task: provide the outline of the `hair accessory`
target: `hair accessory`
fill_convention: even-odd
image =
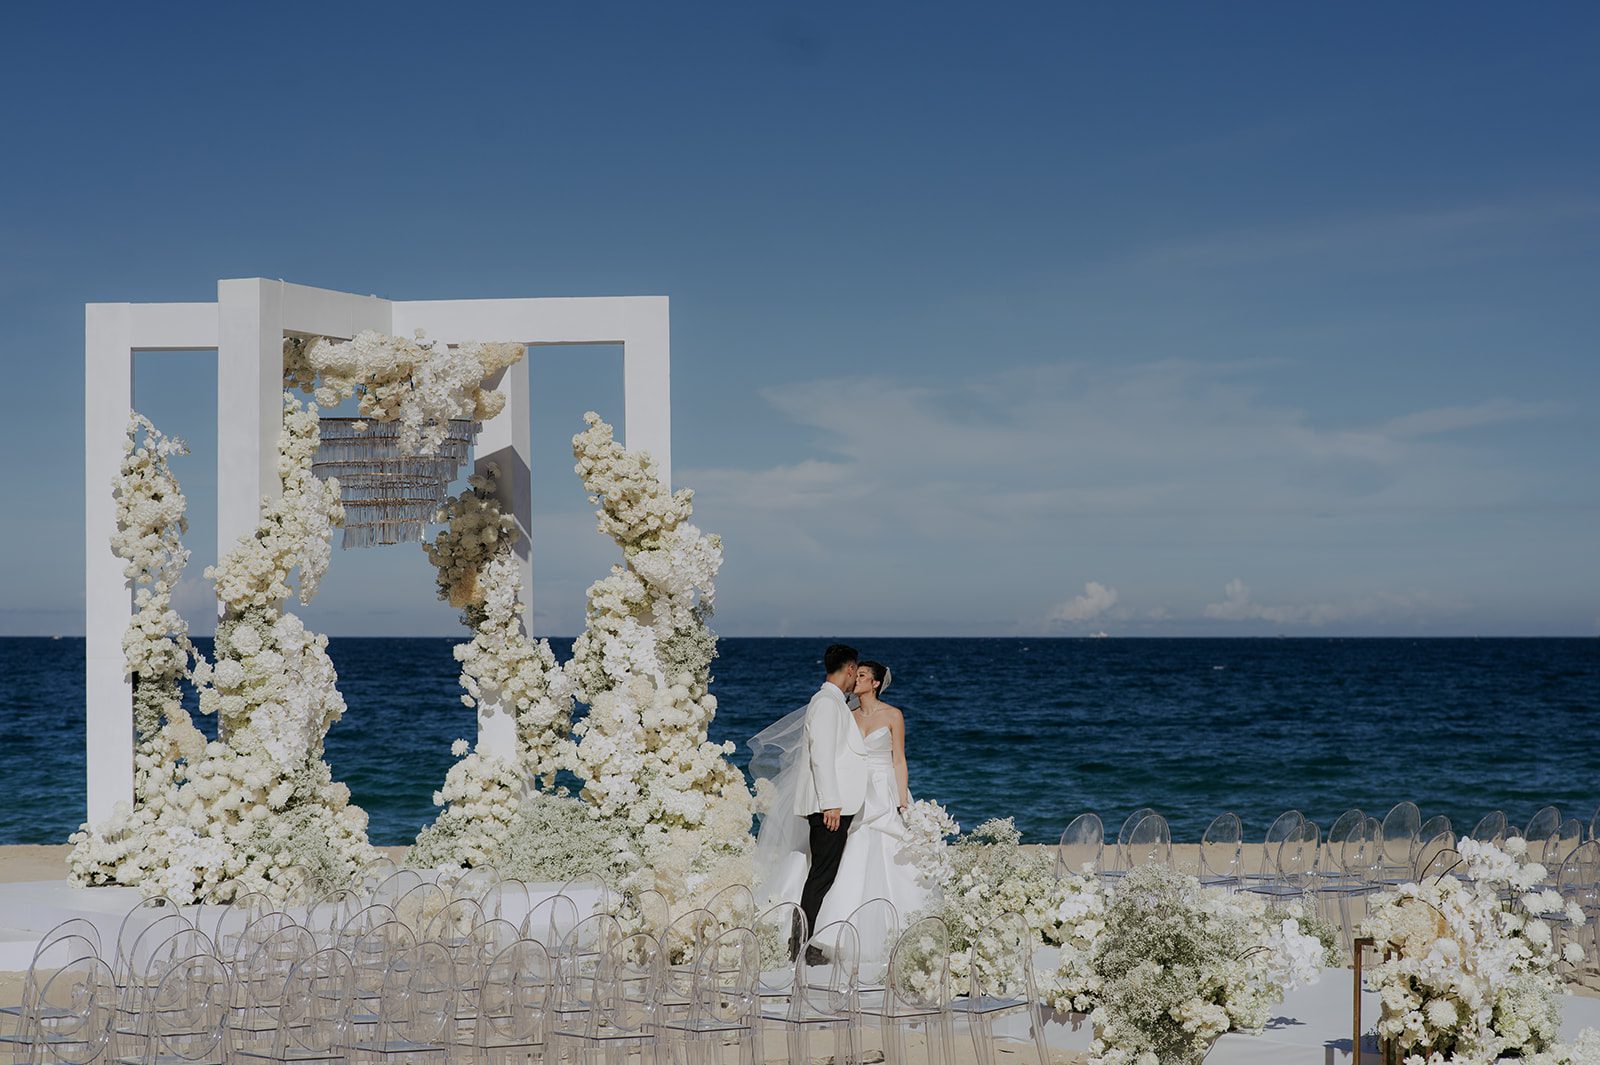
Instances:
[[[879,696],[888,689],[892,680],[892,672],[886,665],[884,668],[884,678],[880,685],[878,692]]]

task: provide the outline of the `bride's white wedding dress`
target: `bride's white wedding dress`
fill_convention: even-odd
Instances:
[[[901,927],[908,917],[931,900],[910,860],[902,853],[906,832],[899,810],[899,789],[893,758],[893,742],[889,727],[883,725],[864,737],[869,777],[863,810],[852,820],[836,877],[819,910],[815,930],[822,931],[832,922],[846,920],[858,908],[871,900],[886,899],[893,904]],[[861,928],[858,922],[863,957],[886,958],[890,928]],[[826,937],[821,937],[818,944],[826,948]]]

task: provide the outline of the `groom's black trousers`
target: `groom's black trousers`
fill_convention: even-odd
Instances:
[[[801,906],[807,920],[808,935],[816,932],[816,919],[824,898],[834,882],[845,845],[847,833],[853,815],[841,815],[838,828],[832,832],[825,827],[822,813],[808,814],[811,862],[809,872],[802,891]]]

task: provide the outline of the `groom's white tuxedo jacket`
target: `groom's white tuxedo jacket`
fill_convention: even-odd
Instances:
[[[796,814],[802,816],[836,808],[844,815],[853,815],[863,808],[867,785],[866,750],[848,707],[844,693],[829,681],[812,697],[805,715],[805,744],[810,773],[802,773],[796,795]]]

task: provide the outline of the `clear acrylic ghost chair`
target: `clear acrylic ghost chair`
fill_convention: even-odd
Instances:
[[[950,942],[949,929],[939,917],[927,917],[912,923],[895,941],[881,990],[860,989],[858,997],[860,1015],[877,1020],[881,1032],[886,1065],[906,1065],[908,1059],[907,1028],[920,1026],[925,1030],[928,1065],[939,1065],[950,1060],[950,1011],[949,964]]]
[[[16,1030],[0,1036],[0,1047],[10,1046],[13,1063],[33,1065],[87,1065],[107,1057],[115,1021],[118,992],[112,967],[95,953],[62,960],[58,955],[50,963],[54,971],[29,973],[37,982],[28,996],[27,1009],[19,1018]],[[76,945],[83,941],[74,937],[57,942]]]
[[[1264,836],[1260,862],[1255,868],[1246,871],[1244,878],[1248,882],[1276,880],[1278,876],[1278,853],[1284,841],[1297,837],[1303,829],[1305,818],[1299,810],[1289,810],[1279,815],[1270,825]]]
[[[363,932],[351,945],[348,955],[352,964],[354,1005],[351,1020],[352,1032],[359,1035],[371,1031],[380,1021],[378,1004],[391,966],[414,953],[419,941],[411,927],[398,919],[377,924]]]
[[[1198,874],[1203,885],[1236,888],[1242,883],[1242,851],[1243,835],[1242,824],[1238,815],[1230,812],[1219,815],[1213,819],[1203,835],[1199,847]]]
[[[1098,871],[1104,846],[1104,826],[1100,817],[1091,811],[1076,816],[1061,834],[1058,844],[1055,871],[1057,878],[1069,874],[1094,876]]]
[[[163,894],[142,900],[129,910],[120,923],[115,942],[115,953],[109,960],[112,965],[120,987],[124,984],[133,945],[152,924],[161,923],[175,929],[179,924],[192,926],[190,919],[179,907]]]
[[[451,900],[448,892],[435,883],[421,883],[409,889],[392,903],[397,919],[409,925],[422,937],[436,916],[449,905]]]
[[[1144,818],[1158,812],[1151,808],[1145,807],[1134,811],[1124,821],[1119,831],[1115,848],[1111,860],[1099,871],[1102,878],[1115,879],[1126,875],[1130,868],[1126,847],[1129,838],[1136,827]]]
[[[398,921],[393,909],[386,904],[372,903],[358,909],[347,918],[338,930],[334,943],[348,954],[353,950],[356,943],[364,934],[382,924]]]
[[[603,868],[598,865],[573,877],[561,886],[558,892],[574,899],[582,913],[610,912],[616,907],[616,893],[611,886],[611,879]]]
[[[725,1046],[737,1045],[740,1065],[756,1065],[761,1021],[760,1006],[760,947],[756,933],[747,926],[723,929],[706,947],[696,965],[688,1004],[681,1016],[658,1015],[659,1028],[669,1060],[678,1062],[680,1049],[686,1065],[716,1065]]]
[[[64,962],[83,957],[97,957],[101,954],[98,927],[83,918],[72,918],[47,931],[36,946],[25,974],[19,1003],[0,1007],[0,1016],[9,1027],[5,1035],[14,1036],[20,1034],[24,1026],[22,1020],[34,1007],[41,981]]]
[[[613,914],[599,912],[581,920],[567,933],[557,949],[556,962],[557,1000],[555,1008],[560,1021],[588,1011],[593,1004],[589,997],[595,986],[596,970],[624,937],[621,924]]]
[[[1441,815],[1431,819],[1422,826],[1413,858],[1413,878],[1421,880],[1427,867],[1437,854],[1446,851],[1455,853],[1456,838],[1448,818]]]
[[[401,1060],[409,1065],[427,1061],[446,1062],[455,1035],[457,990],[451,952],[436,942],[421,941],[413,950],[393,960],[386,970],[377,1003],[377,1022],[349,1043],[349,1060],[355,1065]]]
[[[347,920],[362,908],[362,895],[351,887],[339,887],[331,890],[307,906],[302,924],[314,934],[320,947],[337,945],[339,935]]]
[[[1600,808],[1598,806],[1589,823],[1588,830],[1588,839],[1593,840],[1600,840]]]
[[[139,1038],[132,1044],[136,1049],[118,1056],[119,1065],[223,1065],[227,1060],[227,1032],[233,997],[228,969],[213,953],[202,953],[175,961],[166,971],[158,984],[147,991],[141,1010]]]
[[[289,973],[284,984],[283,1002],[276,1011],[276,1025],[247,1042],[235,1042],[231,1049],[235,1061],[264,1061],[295,1065],[342,1062],[347,1055],[355,982],[353,967],[347,954],[338,948],[322,948],[298,963]]]
[[[425,882],[425,878],[420,871],[408,868],[397,868],[387,878],[376,885],[370,894],[371,901],[384,903],[392,907],[399,898],[417,886]]]
[[[766,1027],[775,1027],[784,1034],[788,1062],[810,1063],[820,1056],[811,1053],[811,1033],[832,1034],[834,1063],[860,1062],[859,947],[854,928],[843,922],[836,922],[837,927],[828,930],[832,949],[827,965],[807,967],[803,951],[797,952],[788,981],[787,995],[768,995],[761,1016]]]
[[[1439,836],[1419,850],[1417,861],[1417,873],[1416,878],[1419,883],[1434,881],[1447,875],[1459,874],[1462,862],[1460,854],[1453,846],[1449,846],[1449,836]]]
[[[600,954],[595,965],[579,977],[585,985],[577,994],[590,1005],[580,1012],[558,1011],[549,1038],[558,1060],[565,1060],[568,1050],[581,1062],[592,1053],[610,1065],[626,1061],[631,1052],[638,1052],[642,1065],[651,1065],[658,1057],[658,994],[665,966],[659,938],[638,933],[613,942]]]
[[[1550,871],[1547,880],[1554,882],[1555,872],[1567,858],[1584,841],[1585,827],[1577,818],[1569,818],[1562,821],[1558,829],[1546,839],[1540,860]]]
[[[665,896],[653,887],[627,893],[621,900],[620,914],[626,915],[624,920],[628,927],[635,927],[639,930],[658,935],[662,934],[671,923],[671,906]]]
[[[463,1057],[479,1065],[519,1065],[541,1058],[555,997],[555,961],[547,948],[536,940],[517,938],[501,947],[482,967],[478,1004],[470,1027],[458,1036],[456,1057]]]
[[[1312,874],[1320,842],[1320,832],[1315,823],[1302,819],[1293,835],[1277,844],[1273,859],[1274,871],[1272,876],[1249,882],[1246,888],[1249,892],[1264,896],[1270,900],[1286,901],[1304,896],[1311,887]]]
[[[458,949],[470,949],[476,941],[475,933],[485,924],[485,917],[481,906],[475,899],[468,897],[459,897],[450,900],[444,907],[428,919],[419,938],[439,943],[454,951]]]
[[[1600,972],[1600,954],[1596,954],[1600,939],[1595,928],[1600,919],[1600,841],[1589,840],[1582,843],[1569,854],[1556,875],[1556,889],[1566,903],[1577,905],[1586,920],[1576,927],[1564,915],[1556,927],[1559,947],[1573,941],[1583,949],[1585,957],[1575,968],[1579,972]]]
[[[1531,848],[1540,842],[1546,840],[1560,828],[1562,818],[1559,808],[1553,805],[1548,805],[1536,811],[1523,828],[1522,836],[1529,842]]]
[[[579,922],[579,915],[576,905],[570,897],[556,893],[543,899],[531,907],[519,926],[522,936],[537,940],[553,951],[559,948],[560,944]]]
[[[1346,876],[1342,866],[1339,845],[1349,838],[1350,832],[1366,820],[1363,810],[1352,808],[1341,814],[1332,824],[1326,833],[1315,864],[1315,875],[1318,881],[1325,883],[1342,882]]]
[[[1500,844],[1507,836],[1507,821],[1505,811],[1497,810],[1484,815],[1470,833],[1469,838],[1482,842]]]
[[[795,963],[800,945],[808,939],[805,913],[796,902],[782,902],[772,906],[758,915],[753,925],[761,951],[761,983],[758,994],[765,1000],[787,1000],[794,992],[797,969]]]
[[[1127,866],[1130,870],[1150,864],[1170,867],[1172,863],[1172,845],[1170,829],[1165,818],[1156,812],[1147,815],[1133,828],[1124,847],[1127,858]]]
[[[1457,837],[1451,820],[1448,816],[1441,814],[1428,819],[1421,824],[1418,834],[1418,847],[1441,836],[1449,836],[1452,840]]]
[[[1378,879],[1387,884],[1394,885],[1408,882],[1413,874],[1412,858],[1419,840],[1421,821],[1420,812],[1415,803],[1404,801],[1391,808],[1382,821],[1379,842],[1381,861]]]
[[[261,892],[248,892],[238,896],[231,902],[221,905],[214,925],[211,931],[211,939],[219,952],[226,960],[236,956],[239,938],[248,927],[263,917],[276,911],[277,907],[269,897]]]
[[[380,885],[401,868],[393,858],[382,854],[368,862],[358,871],[353,887],[362,895],[370,898]]]
[[[714,914],[720,928],[750,927],[756,916],[756,904],[751,890],[746,884],[729,884],[714,894],[705,904],[704,908]]]
[[[481,865],[464,870],[460,875],[454,878],[448,886],[451,896],[458,899],[469,898],[483,905],[485,900],[502,879],[499,872],[493,865]]]
[[[235,1044],[259,1045],[277,1029],[279,1011],[285,1004],[290,974],[298,964],[317,952],[318,944],[314,935],[309,929],[291,923],[280,928],[247,956],[232,963],[233,988],[236,999],[230,1032]]]
[[[526,883],[519,878],[507,877],[499,881],[484,903],[484,911],[486,918],[495,918],[507,920],[519,926],[531,909],[531,897]]]
[[[215,954],[210,939],[176,914],[173,920],[161,919],[147,927],[130,945],[117,976],[120,992],[118,1004],[118,1023],[113,1035],[119,1054],[125,1049],[131,1052],[141,1043],[148,1020],[148,997],[154,987],[163,981],[173,964],[193,954]]]
[[[999,952],[980,967],[978,947],[973,946],[969,962],[969,981],[965,993],[950,1002],[951,1015],[967,1021],[979,1065],[996,1065],[996,1041],[993,1028],[994,1018],[1005,1013],[1026,1012],[1038,1065],[1050,1065],[1050,1055],[1045,1038],[1043,1020],[1034,1007],[1040,1000],[1032,961],[1037,938],[1020,914],[1004,914],[997,935]],[[986,977],[981,968],[994,969],[994,974]]]
[[[230,964],[236,964],[252,957],[260,950],[262,945],[286,928],[303,928],[288,912],[272,911],[261,915],[236,935],[229,936],[229,948],[225,951],[218,949],[218,956]]]
[[[859,954],[859,986],[863,993],[880,989],[883,985],[892,948],[903,925],[902,917],[889,899],[872,899],[858,907],[844,920],[855,929]],[[831,948],[820,932],[811,942],[827,953]]]

